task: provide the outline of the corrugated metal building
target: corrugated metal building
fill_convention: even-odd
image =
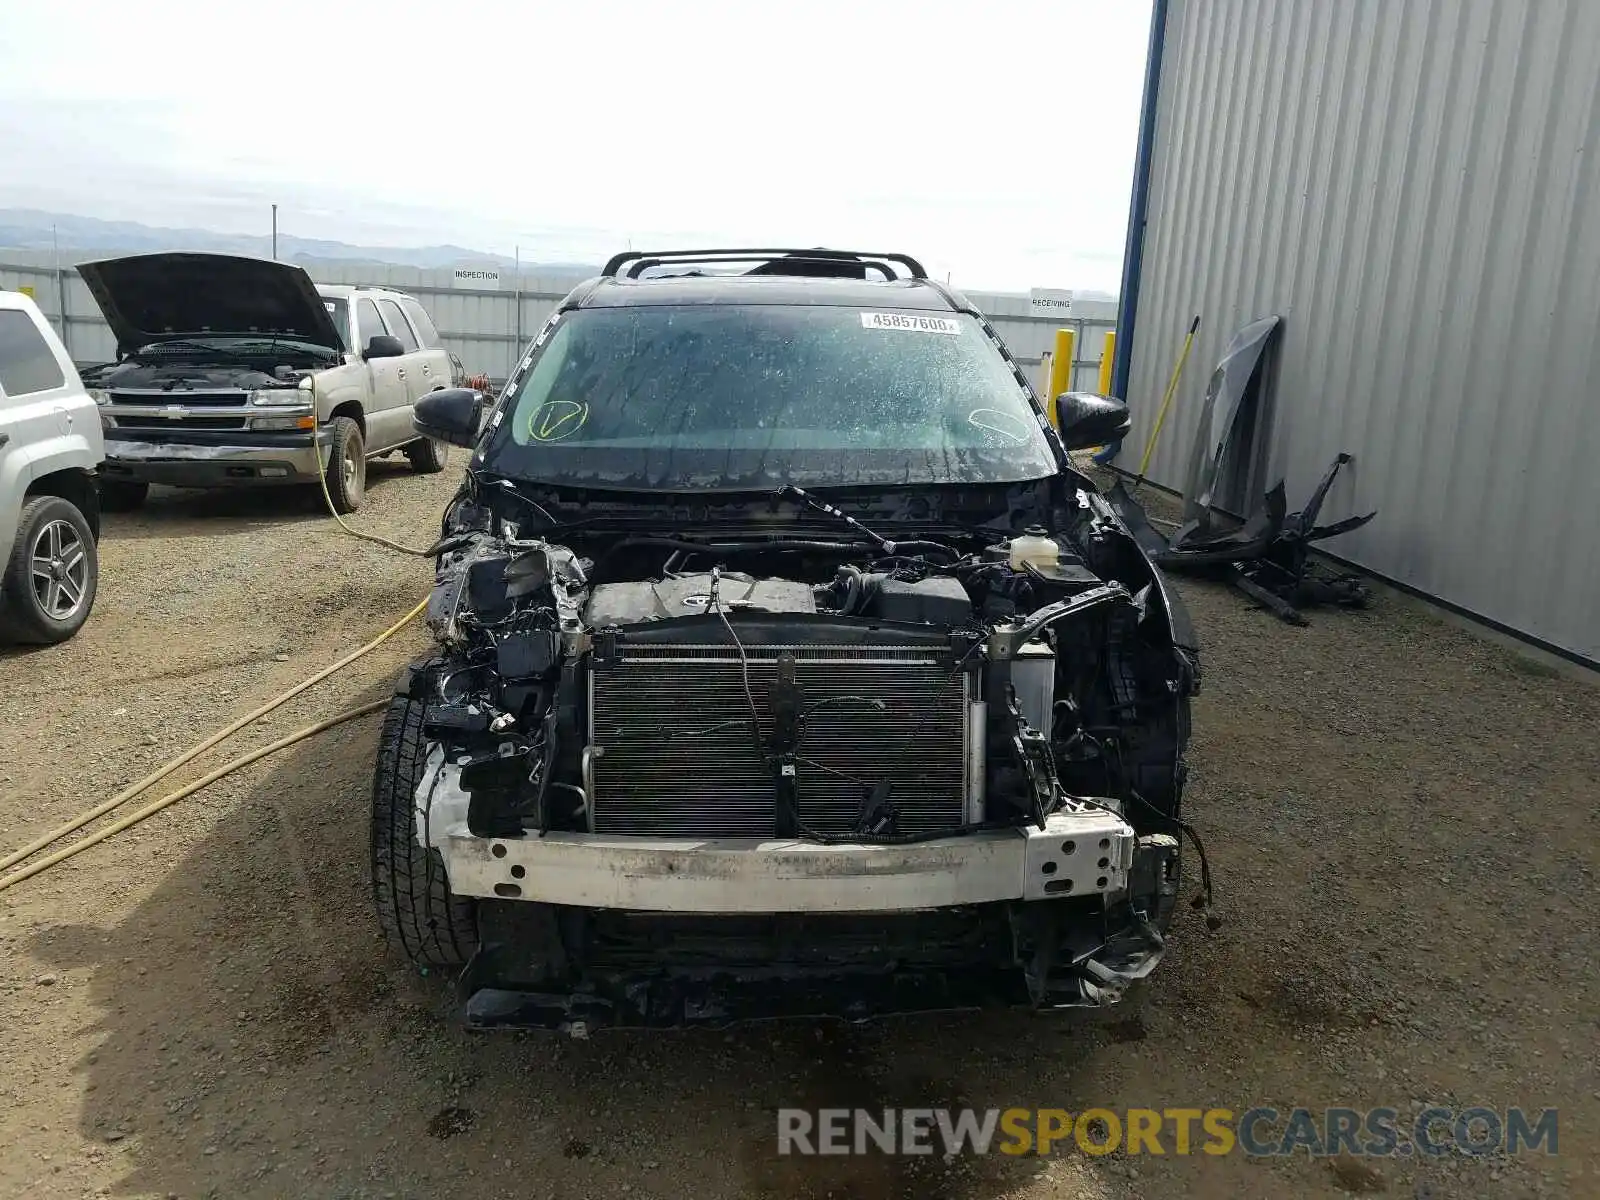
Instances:
[[[1600,155],[1600,4],[1592,0],[1167,0],[1159,44],[1147,212],[1137,290],[1126,391],[1137,417],[1119,464],[1136,463],[1192,315],[1204,322],[1150,470],[1155,482],[1180,488],[1208,374],[1231,333],[1254,318],[1281,313],[1283,334],[1269,390],[1274,415],[1264,444],[1269,478],[1287,477],[1294,509],[1340,450],[1357,457],[1330,497],[1325,519],[1378,508],[1375,523],[1328,546],[1337,555],[1460,609],[1592,662],[1600,659]]]

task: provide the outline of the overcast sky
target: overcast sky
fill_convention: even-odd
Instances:
[[[1149,0],[983,0],[626,3],[591,0],[425,3],[310,0],[186,3],[169,0],[5,0],[0,59],[0,204],[153,224],[265,233],[276,200],[281,231],[372,245],[460,244],[536,260],[596,261],[630,241],[635,248],[713,243],[823,245],[913,252],[966,288],[1118,288],[1149,21]]]

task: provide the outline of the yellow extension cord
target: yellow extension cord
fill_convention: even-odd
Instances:
[[[85,825],[128,802],[215,745],[383,644],[424,611],[426,598],[376,638],[170,760],[140,781],[0,859],[0,870],[8,869]],[[383,708],[387,700],[344,711],[232,760],[204,776],[93,833],[0,880],[0,892],[86,850],[223,777],[259,759],[337,725]],[[326,471],[314,431],[313,442],[321,490],[329,512],[347,534],[411,556],[427,556],[430,551],[411,547],[352,528],[335,509],[327,484]],[[316,395],[314,378],[311,391],[315,407]]]
[[[424,611],[427,603],[425,599],[374,639],[173,758],[147,776],[110,798],[0,859],[0,871],[9,868],[92,821],[116,809],[212,747],[383,644]],[[303,730],[263,750],[232,761],[197,784],[156,802],[153,812],[167,804],[265,754],[319,732],[327,726],[317,725]],[[0,891],[91,846],[124,826],[119,823],[53,854],[46,861],[0,879]],[[343,713],[333,723],[359,715],[371,708]]]
[[[133,785],[0,859],[0,871],[14,866],[81,827],[123,805],[215,745],[381,645],[426,609],[426,598],[403,617],[365,645],[235,721],[169,761]],[[350,719],[371,713],[385,706],[386,700],[344,711],[226,763],[205,776],[33,864],[0,879],[0,892],[72,857],[242,767]],[[409,547],[383,537],[353,529],[335,508],[328,486],[325,465],[313,430],[313,445],[321,491],[329,512],[346,534],[410,556],[427,557],[430,550]],[[315,409],[316,393],[314,376],[311,389]]]
[[[166,763],[152,773],[101,804],[80,814],[65,824],[0,859],[0,870],[4,870],[71,832],[118,807],[155,784],[222,740],[275,709],[381,645],[422,612],[426,606],[426,599],[370,642],[230,724]]]
[[[306,727],[228,762],[196,780],[127,815],[86,837],[43,858],[0,880],[0,893],[20,883],[140,822],[215,781],[266,756],[347,721],[378,711],[387,705],[387,700],[373,702],[342,712]]]
[[[329,512],[346,533],[359,539],[374,543],[407,555],[427,557],[430,550],[409,547],[378,535],[356,530],[346,522],[335,506],[328,488],[325,467],[314,429],[313,434],[314,457],[317,464],[320,486]],[[316,394],[315,379],[313,375],[311,389],[313,408],[316,408]]]

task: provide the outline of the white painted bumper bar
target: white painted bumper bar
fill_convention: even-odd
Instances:
[[[1134,831],[1116,815],[1098,807],[1051,815],[1045,829],[1003,830],[904,845],[823,845],[795,840],[635,838],[562,832],[516,839],[478,838],[458,824],[441,841],[452,892],[464,896],[525,900],[583,907],[688,913],[867,912],[921,909],[1011,900],[1038,900],[1123,891],[1133,859]]]

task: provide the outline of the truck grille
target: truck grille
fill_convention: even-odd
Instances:
[[[246,418],[242,416],[226,416],[186,414],[173,418],[159,416],[119,414],[115,418],[117,429],[156,431],[233,429],[237,430],[246,428]]]
[[[179,391],[161,391],[138,392],[113,391],[108,394],[112,404],[159,408],[176,405],[186,409],[225,408],[239,408],[246,404],[249,393],[241,390],[215,392]]]
[[[739,656],[730,645],[625,645],[619,657],[592,664],[590,702],[592,757],[590,811],[595,832],[664,837],[773,837],[778,831],[775,775],[758,748]],[[900,834],[928,834],[962,825],[966,795],[968,675],[954,670],[948,653],[937,647],[913,646],[748,645],[749,686],[764,736],[773,731],[770,698],[780,653],[791,652],[807,718],[795,770],[799,818],[807,830],[838,837],[853,834],[868,789],[888,776]],[[866,702],[881,701],[883,712]]]
[[[244,410],[249,393],[239,390],[213,392],[176,391],[113,391],[108,394],[116,429],[152,432],[171,432],[209,430],[244,430],[249,420]]]

